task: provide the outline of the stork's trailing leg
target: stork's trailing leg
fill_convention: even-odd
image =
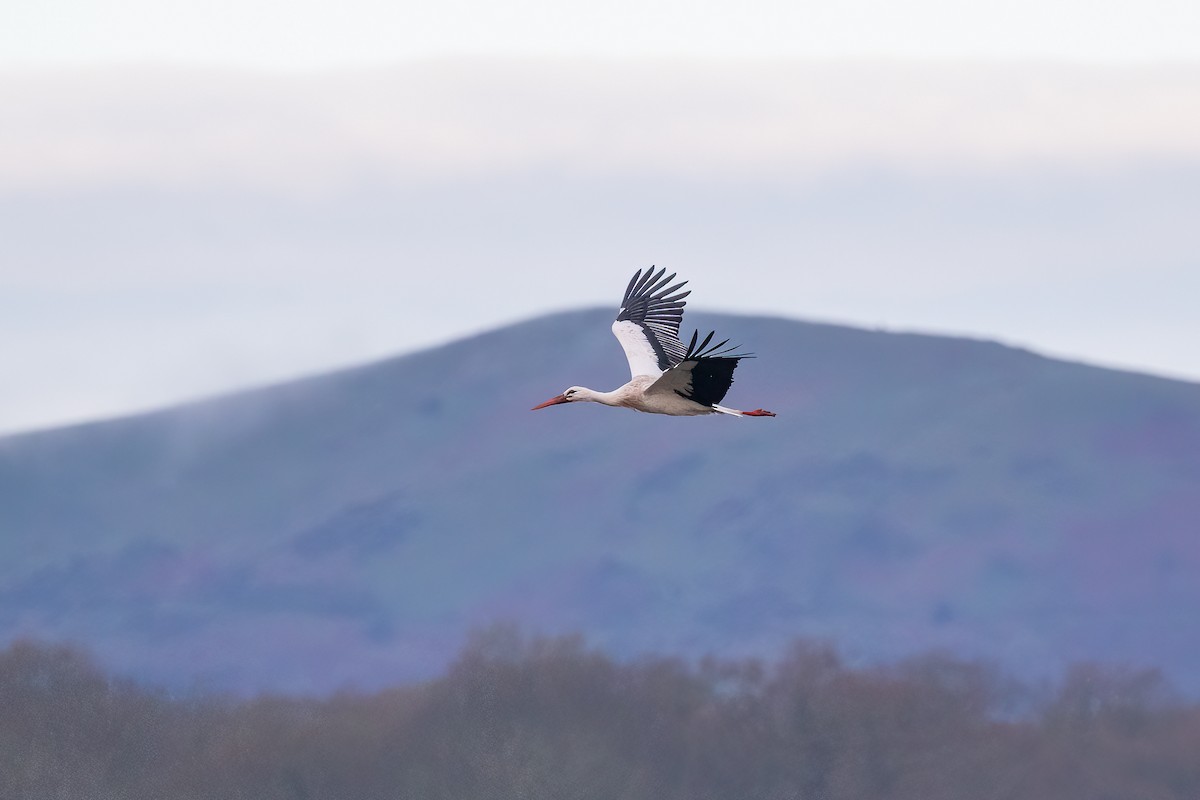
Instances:
[[[714,411],[725,414],[735,416],[768,417],[773,417],[777,415],[773,412],[768,411],[761,409],[757,409],[750,411],[743,411],[729,408],[714,404],[712,407]]]

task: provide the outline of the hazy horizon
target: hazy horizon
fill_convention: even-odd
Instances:
[[[251,379],[246,382],[149,402],[144,405],[120,408],[111,412],[8,430],[0,428],[0,438],[53,431],[57,429],[113,421],[150,414],[196,403],[205,403],[245,392],[254,392],[343,371],[353,370],[447,346],[545,317],[609,310],[607,306],[592,305],[549,310],[542,313],[460,332],[443,339],[392,352],[386,352],[288,374]],[[1200,384],[1200,379],[1068,357],[1027,346],[1019,342],[961,332],[928,330],[916,328],[874,326],[830,319],[791,317],[779,314],[730,311],[699,306],[688,308],[692,319],[700,315],[707,319],[714,317],[774,319],[907,336],[924,336],[994,343],[1052,360],[1181,383]],[[616,348],[613,352],[613,363],[621,364],[625,356]],[[596,335],[602,339],[612,334],[599,327]],[[689,317],[685,317],[685,329]]]
[[[994,339],[1060,358],[1200,381],[1199,323],[1189,301],[1200,294],[1200,64],[1089,64],[1020,60],[604,58],[424,58],[381,69],[349,67],[306,73],[174,65],[0,69],[0,227],[7,254],[0,271],[0,330],[6,391],[0,401],[0,432],[14,432],[142,410],[402,353],[548,312],[614,304],[633,270],[656,263],[692,281],[691,308]]]

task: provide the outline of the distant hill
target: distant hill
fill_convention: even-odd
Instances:
[[[368,687],[433,674],[456,652],[468,629],[510,619],[535,632],[580,631],[612,652],[772,653],[796,635],[829,637],[853,659],[889,658],[933,647],[1000,660],[1024,674],[1044,674],[1081,659],[1160,667],[1188,691],[1200,691],[1200,409],[1200,385],[1061,362],[988,342],[869,331],[775,319],[694,314],[686,321],[716,329],[761,356],[742,365],[727,404],[778,411],[777,419],[663,418],[588,405],[527,410],[572,383],[610,389],[629,377],[604,310],[549,316],[385,362],[130,418],[0,439],[0,639],[29,634],[83,641],[115,668],[152,680],[244,689],[325,690],[350,682]]]

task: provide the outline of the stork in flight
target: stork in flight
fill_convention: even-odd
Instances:
[[[700,342],[698,329],[686,347],[678,336],[688,290],[680,292],[686,281],[667,287],[677,275],[664,276],[666,270],[652,267],[644,274],[639,268],[629,283],[612,330],[624,350],[629,363],[632,380],[615,390],[603,393],[575,385],[531,410],[536,410],[559,404],[586,401],[645,412],[678,416],[691,416],[718,413],[744,417],[774,417],[775,413],[761,409],[741,411],[719,405],[733,382],[732,375],[740,359],[753,356],[734,352],[736,347],[724,348],[728,340],[709,346],[715,332],[711,332]]]

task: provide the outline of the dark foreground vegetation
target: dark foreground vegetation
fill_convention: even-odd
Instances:
[[[850,669],[825,647],[801,643],[775,664],[712,661],[693,666],[667,658],[618,663],[572,639],[525,640],[510,632],[492,630],[473,641],[445,676],[425,684],[369,693],[344,693],[329,698],[173,696],[109,677],[86,656],[69,648],[20,641],[0,652],[0,799],[276,798],[549,799],[851,799],[922,800],[1200,798],[1200,707],[1172,698],[1153,675],[1078,667],[1040,701],[1025,695],[1023,711],[1012,712],[1013,690],[985,667],[932,656],[886,668]]]

